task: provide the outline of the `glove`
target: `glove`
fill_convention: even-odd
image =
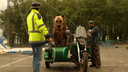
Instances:
[[[55,43],[56,42],[52,42],[51,44],[54,48],[56,46]]]

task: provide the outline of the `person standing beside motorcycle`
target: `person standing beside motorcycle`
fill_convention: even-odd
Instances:
[[[43,21],[43,19],[40,13],[39,14],[40,10],[41,4],[37,2],[33,2],[31,6],[31,11],[27,17],[27,23],[29,38],[29,44],[31,45],[33,53],[33,72],[40,72],[40,64],[42,60],[42,46],[46,43],[46,39],[48,39],[50,43],[51,41],[52,43],[52,40],[50,36],[50,34],[47,29]]]
[[[89,29],[87,33],[88,38],[89,36],[90,41],[89,42],[91,49],[91,59],[92,65],[91,63],[90,67],[96,67],[97,69],[101,67],[100,53],[99,44],[99,29],[97,25],[96,27],[93,20],[90,20],[89,23]]]

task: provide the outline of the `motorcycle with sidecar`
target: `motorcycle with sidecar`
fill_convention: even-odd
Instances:
[[[69,39],[70,41],[70,38],[73,38],[73,41],[69,42],[69,47],[49,47],[45,48],[44,54],[45,64],[46,68],[49,68],[51,63],[56,62],[72,62],[76,64],[80,69],[80,72],[87,72],[88,62],[88,60],[90,57],[91,48],[87,48],[87,37],[85,28],[82,26],[78,26],[76,29],[75,34],[71,34],[70,31],[71,30],[66,30],[66,33],[68,33]],[[70,57],[67,56],[71,55],[70,56]]]

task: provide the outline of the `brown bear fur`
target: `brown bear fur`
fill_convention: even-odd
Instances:
[[[65,18],[64,19],[64,15],[60,15],[62,16],[54,16],[53,23],[53,27],[52,38],[55,43],[55,45],[59,47],[63,47],[68,46],[68,37],[67,33],[64,32],[68,29]]]

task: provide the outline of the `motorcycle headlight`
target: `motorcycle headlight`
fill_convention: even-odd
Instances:
[[[80,45],[84,45],[88,43],[87,42],[84,38],[80,38],[79,41]]]

